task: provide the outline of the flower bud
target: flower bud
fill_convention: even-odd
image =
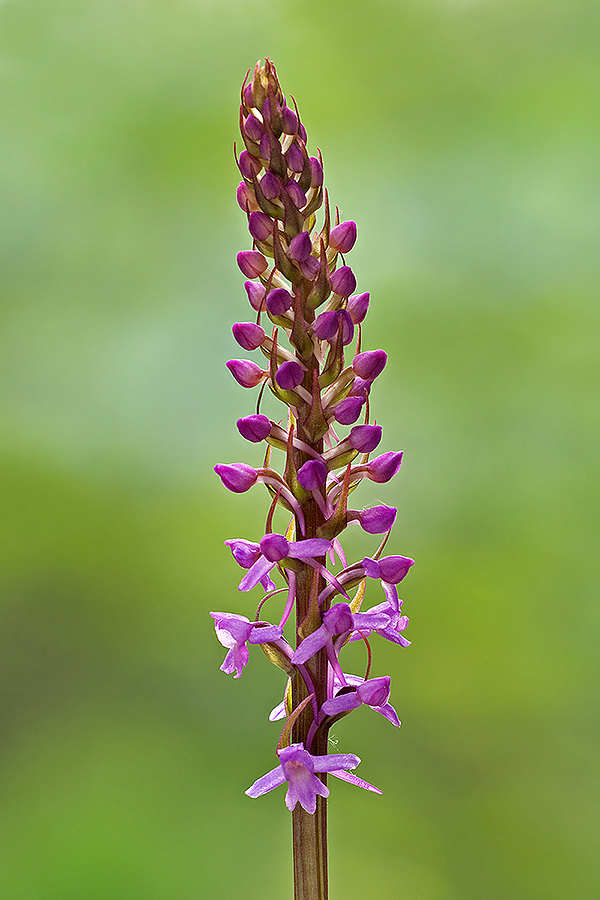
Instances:
[[[252,87],[252,83],[248,83],[244,89],[243,95],[245,104],[249,108],[253,106]]]
[[[371,382],[360,378],[355,378],[350,390],[348,396],[353,397],[360,397],[365,401],[370,393],[371,387]]]
[[[345,346],[352,342],[354,335],[354,324],[347,310],[339,310],[339,317],[342,324],[342,344]]]
[[[247,440],[254,443],[258,443],[265,439],[270,433],[272,425],[269,419],[263,415],[258,414],[248,416],[238,419],[236,424],[241,435]]]
[[[252,175],[257,176],[259,173],[262,167],[258,159],[250,154],[248,151],[244,150],[240,155],[239,160],[239,168],[241,173],[245,178],[252,179]]]
[[[381,707],[389,701],[391,680],[390,676],[383,676],[367,680],[357,686],[357,693],[364,704],[373,707]]]
[[[355,324],[361,323],[364,319],[368,310],[370,294],[367,292],[349,297],[347,304],[347,311]]]
[[[262,107],[262,112],[263,120],[271,125],[273,129],[281,127],[281,109],[277,97],[273,96],[267,96],[264,101]]]
[[[307,135],[306,130],[302,123],[299,123],[299,132],[300,136],[305,144],[306,144],[307,140]]]
[[[368,465],[368,475],[369,479],[377,483],[385,483],[395,476],[399,470],[402,462],[403,451],[396,452],[392,451],[388,451],[372,460]]]
[[[333,292],[342,297],[349,297],[356,288],[356,279],[350,267],[343,266],[330,275],[330,281]]]
[[[267,373],[254,363],[248,360],[229,360],[226,364],[236,381],[243,387],[250,388],[254,387],[263,380]]]
[[[375,350],[373,351],[366,351],[359,354],[353,360],[352,367],[355,373],[361,378],[367,381],[373,381],[383,370],[387,361],[387,354],[382,350]]]
[[[261,346],[266,336],[264,329],[261,326],[251,322],[237,323],[233,325],[232,330],[234,337],[238,344],[248,351],[256,349]]]
[[[256,199],[253,192],[243,180],[239,185],[237,191],[237,200],[239,205],[244,212],[248,210],[256,209],[257,207]]]
[[[286,182],[285,188],[290,198],[296,207],[299,209],[303,208],[307,202],[306,196],[298,184],[294,179],[291,179]]]
[[[354,334],[354,325],[346,310],[334,310],[321,313],[314,322],[313,328],[315,335],[321,340],[333,341],[338,333],[341,321],[342,327],[342,341],[343,345],[347,345],[352,341]]]
[[[237,254],[237,263],[243,274],[248,278],[257,278],[265,271],[268,265],[267,261],[263,254],[257,251],[242,251]]]
[[[255,142],[259,142],[264,132],[263,127],[257,118],[251,112],[244,121],[243,130],[245,135],[251,140]]]
[[[381,534],[388,531],[393,525],[396,519],[398,509],[384,505],[380,505],[363,511],[358,513],[357,517],[364,531],[371,534]]]
[[[278,197],[281,191],[282,184],[276,175],[270,171],[267,171],[263,176],[260,182],[260,187],[265,198],[269,200],[272,200]]]
[[[338,331],[338,321],[339,323],[338,311],[332,310],[320,314],[315,320],[313,326],[313,330],[316,337],[320,340],[332,341],[335,337]]]
[[[266,287],[260,283],[250,281],[246,281],[244,284],[250,304],[257,312],[261,307],[266,294]]]
[[[230,464],[232,465],[219,464],[214,467],[214,471],[218,474],[226,488],[235,493],[243,493],[250,489],[256,482],[258,476],[256,470],[244,463]]]
[[[311,173],[311,188],[319,188],[323,183],[323,169],[318,159],[314,157],[309,158]]]
[[[344,425],[349,425],[354,423],[359,418],[364,401],[361,397],[347,397],[337,403],[334,409],[334,417],[337,422]]]
[[[357,235],[357,227],[354,221],[347,221],[338,225],[331,229],[329,243],[332,248],[337,251],[342,253],[346,253],[350,251],[354,245]]]
[[[325,484],[327,477],[328,470],[326,465],[319,460],[311,459],[302,465],[297,474],[297,480],[302,487],[309,491],[316,491]]]
[[[316,278],[320,271],[320,263],[314,256],[308,256],[304,261],[299,263],[299,267],[303,276],[312,282]]]
[[[302,262],[307,259],[311,255],[312,247],[312,242],[309,233],[305,231],[303,231],[294,236],[290,242],[289,249],[289,254],[292,259],[298,262]]]
[[[304,167],[304,154],[298,144],[293,142],[286,153],[286,161],[289,169],[293,172],[298,174],[302,172]]]
[[[292,390],[302,382],[304,377],[304,371],[301,365],[295,361],[287,361],[282,364],[277,371],[275,377],[278,384],[283,390]]]
[[[265,304],[268,311],[271,315],[277,316],[281,316],[292,306],[293,298],[290,292],[283,288],[277,288],[269,292],[266,299]]]
[[[283,132],[290,135],[296,134],[298,130],[298,119],[294,111],[286,106],[282,109],[283,127]]]
[[[273,222],[271,218],[262,211],[256,211],[251,213],[248,223],[249,232],[255,240],[263,242],[268,239],[272,233],[273,229]]]
[[[260,151],[260,157],[268,163],[270,162],[271,158],[271,140],[268,134],[264,133],[261,138],[259,147]]]
[[[372,451],[377,447],[381,440],[382,434],[382,430],[381,426],[375,425],[359,425],[353,427],[350,432],[348,439],[352,447],[362,453],[368,453]]]

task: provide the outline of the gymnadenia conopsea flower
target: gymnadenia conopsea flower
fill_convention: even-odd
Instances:
[[[231,374],[242,387],[257,390],[256,410],[236,422],[242,438],[265,449],[252,448],[251,461],[216,465],[215,470],[228,490],[242,494],[261,482],[270,495],[264,533],[225,541],[243,572],[238,588],[244,595],[244,614],[212,612],[218,641],[228,650],[221,669],[239,679],[250,658],[250,645],[257,645],[288,676],[283,699],[270,715],[271,720],[286,720],[276,747],[276,765],[245,791],[253,798],[286,784],[285,803],[292,812],[295,900],[327,900],[326,821],[327,773],[366,790],[382,793],[354,773],[361,760],[352,753],[328,753],[328,733],[332,724],[364,704],[382,715],[394,726],[401,724],[390,700],[390,676],[371,676],[371,641],[376,634],[404,648],[409,645],[397,587],[414,562],[403,555],[383,555],[398,511],[392,506],[352,509],[351,498],[363,479],[382,485],[399,472],[403,452],[389,450],[371,458],[382,440],[382,427],[371,420],[370,389],[386,365],[387,356],[383,349],[363,349],[362,325],[369,307],[369,292],[357,292],[357,280],[346,259],[357,238],[357,224],[332,216],[324,184],[322,157],[308,155],[306,133],[295,102],[285,102],[273,63],[268,60],[246,76],[241,92],[240,127],[244,147],[237,159],[242,179],[236,192],[239,205],[246,216],[253,246],[237,254],[250,308],[249,320],[233,324],[233,336],[242,349],[256,356],[227,361]],[[339,536],[355,521],[374,544],[360,561],[348,564]],[[345,673],[341,660],[343,648],[351,641],[365,642],[367,663],[365,676]],[[266,387],[286,409],[279,422],[259,411]],[[380,581],[384,599],[372,608],[362,609],[368,580]]]

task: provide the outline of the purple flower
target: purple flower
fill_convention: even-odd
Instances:
[[[332,754],[325,756],[312,756],[300,742],[278,750],[279,765],[268,773],[257,780],[245,793],[252,798],[260,796],[287,782],[288,788],[285,801],[288,809],[293,811],[298,801],[308,814],[314,814],[316,809],[316,796],[328,797],[329,789],[316,777],[315,772],[327,772],[341,778],[340,772],[356,768],[360,762],[360,758],[352,754]],[[379,793],[378,789],[357,779],[353,783]]]
[[[323,170],[319,161],[314,157],[310,157],[309,161],[311,170],[311,187],[314,188],[320,187],[323,183]]]
[[[337,337],[341,321],[342,327],[342,342],[344,346],[352,342],[354,334],[354,324],[350,316],[346,310],[331,310],[320,314],[316,319],[313,325],[313,329],[315,336],[321,340],[333,341]]]
[[[311,255],[312,249],[312,242],[309,233],[304,230],[292,238],[290,242],[289,249],[290,257],[297,262],[303,262]]]
[[[242,272],[246,277],[251,279],[259,277],[268,267],[267,261],[263,254],[257,251],[242,251],[237,254],[237,259],[238,265]]]
[[[382,350],[376,350],[372,351],[366,351],[355,356],[352,366],[355,373],[361,378],[367,381],[373,381],[383,370],[387,361],[387,354]]]
[[[337,403],[334,409],[334,419],[341,424],[346,425],[354,423],[360,415],[364,400],[362,397],[347,397]]]
[[[229,650],[220,669],[227,674],[235,673],[234,677],[239,678],[248,662],[249,654],[247,643],[260,644],[280,639],[282,635],[282,628],[264,623],[251,622],[244,616],[229,613],[211,612],[210,615],[214,618],[216,635],[221,644]]]
[[[306,205],[307,200],[306,196],[296,181],[291,179],[286,182],[285,188],[290,198],[297,208],[300,209]]]
[[[331,229],[329,242],[332,247],[339,252],[344,253],[349,252],[354,245],[357,235],[357,227],[355,222],[351,221],[347,221],[338,225]]]
[[[299,174],[303,171],[305,156],[298,144],[294,142],[290,146],[286,154],[286,161],[288,166],[291,171]]]
[[[391,677],[385,676],[365,680],[356,676],[346,675],[345,678],[348,685],[355,689],[350,691],[338,682],[338,691],[333,698],[323,703],[321,710],[326,714],[332,716],[355,709],[364,704],[370,707],[381,714],[397,727],[401,724],[394,707],[389,704]]]
[[[248,360],[230,360],[226,364],[232,375],[240,385],[247,388],[251,388],[257,385],[267,377],[268,373],[253,362]]]
[[[258,241],[264,241],[268,239],[272,233],[273,229],[273,220],[267,215],[259,210],[251,213],[248,223],[249,233]]]
[[[333,577],[324,568],[316,562],[315,557],[323,556],[332,549],[331,542],[325,539],[315,538],[302,541],[288,541],[283,535],[275,534],[267,534],[260,541],[260,554],[238,586],[241,591],[249,591],[257,584],[280,562],[287,558],[294,559],[300,559],[318,569],[325,577],[329,576],[330,582]]]
[[[355,325],[361,323],[364,319],[368,310],[370,294],[367,292],[358,295],[354,295],[348,298],[347,305],[347,310]]]
[[[225,544],[230,547],[235,560],[242,568],[249,570],[261,557],[261,552],[259,544],[242,539],[233,539],[225,541]],[[269,591],[274,590],[276,586],[267,573],[260,578],[258,583],[262,585],[265,591]]]
[[[251,322],[233,324],[232,331],[235,339],[242,348],[248,351],[256,349],[263,344],[266,336],[264,329],[261,326]]]
[[[257,311],[260,309],[265,297],[266,291],[265,286],[259,283],[251,281],[246,281],[244,284],[248,297],[250,303],[253,309]]]
[[[338,663],[333,648],[333,640],[334,636],[350,634],[354,630],[373,629],[386,626],[389,622],[389,616],[385,613],[352,613],[348,603],[337,603],[324,613],[322,625],[303,640],[292,656],[292,663],[295,665],[304,663],[323,648],[327,648],[328,656],[334,669],[340,672]]]
[[[292,390],[302,383],[304,376],[304,370],[298,362],[291,360],[283,363],[278,369],[276,373],[275,378],[279,386],[285,390]]]
[[[283,129],[284,133],[291,135],[296,134],[298,129],[298,119],[294,111],[289,108],[290,107],[285,106],[282,111]]]
[[[263,194],[266,199],[272,200],[278,197],[281,191],[282,187],[281,183],[275,174],[268,170],[263,176],[260,182],[260,188]]]
[[[400,469],[403,453],[403,451],[396,452],[392,451],[388,451],[372,460],[366,467],[366,473],[368,478],[377,483],[385,483],[395,476]]]
[[[376,560],[367,557],[362,560],[362,564],[365,574],[371,578],[378,578],[387,583],[392,584],[396,584],[403,580],[414,563],[413,559],[398,555],[396,556],[389,556]]]
[[[270,420],[264,415],[257,414],[244,417],[238,419],[236,424],[241,435],[247,440],[254,443],[258,443],[265,439],[270,434],[272,426]]]
[[[247,151],[245,149],[240,155],[238,163],[241,174],[246,178],[251,180],[253,175],[257,176],[262,168],[261,163]]]
[[[363,453],[368,453],[372,451],[377,447],[381,440],[382,434],[382,430],[381,426],[375,425],[360,425],[352,428],[348,437],[349,442],[353,448]]]
[[[244,131],[248,138],[255,142],[259,142],[264,132],[263,126],[253,114],[249,114],[244,122]]]
[[[396,519],[397,513],[397,509],[386,505],[380,505],[361,511],[352,511],[349,515],[349,519],[357,519],[365,532],[372,534],[382,534],[391,529]]]
[[[318,460],[308,460],[298,471],[297,476],[299,484],[308,491],[316,491],[324,485],[326,481],[328,472],[327,467],[324,463]]]
[[[221,479],[224,486],[229,490],[236,493],[243,493],[249,490],[256,482],[258,477],[258,473],[255,469],[244,463],[237,463],[233,464],[217,464],[214,469]]]
[[[366,614],[375,614],[387,616],[389,621],[385,624],[374,628],[361,628],[360,633],[356,630],[350,637],[349,641],[356,641],[368,636],[373,632],[387,639],[404,647],[408,647],[411,643],[401,633],[408,626],[409,618],[401,613],[402,600],[398,598],[396,585],[382,581],[382,585],[386,596],[386,601],[366,611]]]
[[[271,315],[281,316],[293,305],[293,298],[290,292],[283,288],[276,288],[267,295],[265,303],[267,310]]]
[[[332,290],[341,297],[349,297],[356,288],[356,279],[350,267],[346,266],[342,266],[331,275],[330,279]]]

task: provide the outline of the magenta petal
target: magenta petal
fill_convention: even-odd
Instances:
[[[286,781],[282,768],[279,764],[278,766],[254,782],[244,793],[253,799],[270,791],[284,783]]]
[[[355,691],[340,695],[322,704],[321,709],[328,715],[336,715],[340,713],[349,711],[359,707],[362,703],[361,699]]]
[[[340,769],[355,769],[360,763],[360,758],[353,754],[330,754],[326,756],[313,756],[314,772],[331,772]]]
[[[239,590],[244,591],[250,590],[258,584],[265,575],[274,567],[275,563],[268,560],[262,555],[252,566],[247,573],[242,579],[239,585]]]
[[[285,705],[285,700],[284,700],[272,709],[269,715],[269,721],[276,721],[287,717]]]
[[[329,794],[329,789],[313,774],[304,766],[299,764],[294,775],[290,780],[285,802],[288,809],[292,812],[298,801],[308,814],[314,814],[316,809],[316,794],[326,798]]]
[[[248,639],[250,644],[260,644],[277,640],[282,637],[283,632],[281,627],[277,625],[271,625],[264,627],[254,627]]]
[[[331,636],[326,626],[321,625],[318,629],[303,640],[294,653],[291,660],[294,665],[304,663],[325,646]]]
[[[331,542],[325,539],[317,538],[312,538],[303,541],[295,542],[289,542],[287,555],[292,558],[304,559],[308,557],[313,557],[323,556],[332,549]]]
[[[366,790],[374,792],[381,795],[383,792],[379,789],[351,773],[341,770],[331,771],[329,774],[340,779],[360,787]]]
[[[375,711],[381,714],[387,719],[394,725],[399,727],[401,723],[394,707],[391,704],[387,703],[378,707],[374,706],[370,707]]]

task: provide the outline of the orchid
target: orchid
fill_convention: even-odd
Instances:
[[[357,277],[347,259],[359,236],[356,222],[333,214],[325,188],[322,154],[309,155],[307,134],[295,102],[286,100],[271,60],[249,72],[242,86],[239,122],[243,146],[237,158],[241,178],[236,201],[247,218],[251,247],[237,254],[251,313],[231,329],[236,344],[259,360],[231,358],[226,364],[237,384],[257,394],[255,407],[236,421],[241,437],[264,455],[262,459],[215,465],[214,470],[228,490],[241,494],[262,483],[270,501],[263,530],[249,538],[237,538],[224,541],[244,573],[238,585],[248,604],[256,587],[263,589],[252,618],[234,613],[212,612],[217,638],[228,651],[220,669],[238,679],[250,661],[250,646],[257,645],[288,677],[283,701],[271,712],[270,720],[285,719],[277,747],[278,765],[256,781],[245,793],[254,799],[287,782],[286,805],[293,815],[294,900],[327,900],[326,827],[327,774],[375,793],[382,792],[352,773],[360,761],[354,754],[327,752],[330,724],[365,704],[397,726],[401,723],[390,701],[391,679],[386,675],[371,676],[371,636],[382,637],[403,648],[410,645],[403,633],[408,624],[397,589],[415,563],[409,556],[382,555],[399,511],[383,502],[368,508],[349,508],[349,498],[365,479],[379,486],[389,483],[400,471],[404,452],[387,449],[370,459],[383,440],[382,426],[370,418],[378,378],[386,378],[387,352],[365,347],[365,322],[371,294],[357,289]],[[357,522],[367,537],[380,535],[370,554],[349,565],[339,537],[352,522]],[[360,640],[365,644],[369,662],[365,676],[344,674],[340,660],[347,643]],[[386,600],[363,611],[362,604],[373,579],[381,582]],[[266,390],[286,409],[280,421],[260,410]],[[276,626],[262,619],[264,606],[268,611],[284,595],[283,610]],[[287,524],[278,531],[275,516],[285,515]]]
[[[302,743],[295,743],[278,751],[279,765],[257,780],[245,793],[250,797],[255,798],[264,794],[283,784],[287,781],[289,785],[286,796],[285,803],[289,810],[293,811],[298,802],[308,814],[315,814],[317,795],[325,798],[329,796],[329,789],[314,773],[328,773],[341,778],[343,770],[354,769],[360,764],[360,758],[352,754],[331,754],[327,756],[314,756],[305,750]],[[381,793],[377,788],[356,778],[355,783],[368,790]]]

